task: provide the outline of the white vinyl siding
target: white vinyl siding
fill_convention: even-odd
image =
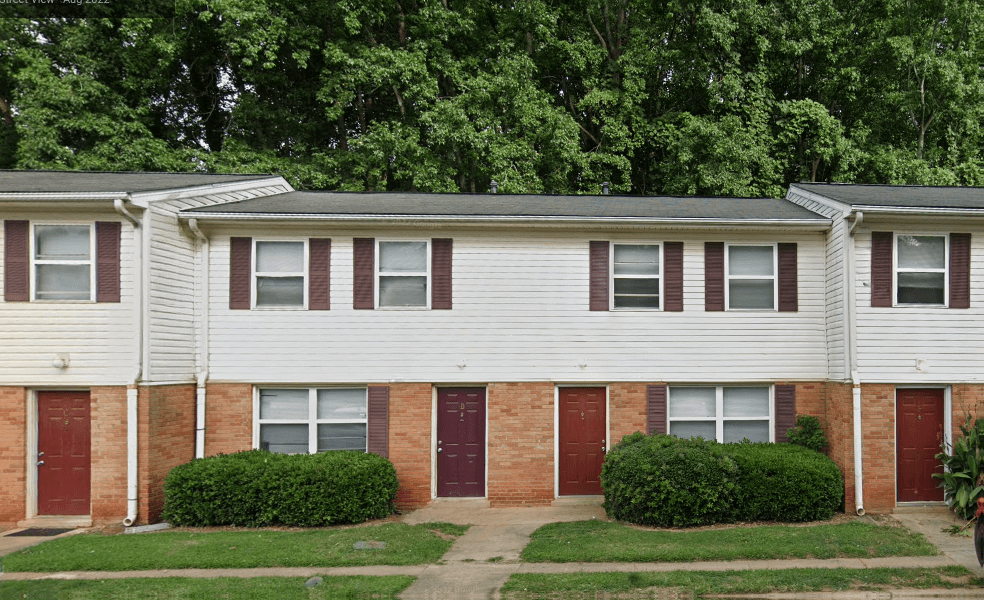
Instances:
[[[121,301],[109,303],[82,301],[62,301],[0,302],[0,331],[2,335],[0,346],[0,385],[60,386],[121,385],[131,382],[136,372],[137,347],[134,303],[136,286],[134,230],[129,223],[123,222],[121,232]],[[14,220],[31,220],[31,230],[35,224],[62,223],[82,224],[79,212],[52,213],[41,220],[29,213],[9,212],[3,218]],[[3,227],[0,225],[0,300],[3,296]],[[115,220],[116,215],[103,212],[86,219],[86,223]],[[68,355],[69,368],[55,368],[52,363],[59,355]],[[90,229],[90,240],[95,233]]]
[[[579,237],[568,232],[481,232],[449,229],[414,231],[420,238],[453,237],[454,311],[395,310],[353,311],[353,237],[367,237],[366,231],[309,227],[275,228],[265,225],[256,229],[282,240],[331,236],[331,311],[237,311],[229,309],[229,237],[250,234],[240,228],[220,230],[211,235],[210,375],[212,379],[285,384],[301,381],[338,382],[394,380],[452,383],[483,381],[640,381],[694,382],[703,380],[728,381],[824,380],[826,373],[824,305],[824,242],[822,233],[741,233],[742,239],[752,243],[796,242],[799,246],[799,308],[797,312],[752,311],[709,313],[704,311],[704,241],[733,241],[734,233],[673,232],[674,239],[684,242],[684,312],[657,311],[589,312],[589,234]],[[639,237],[625,237],[625,243],[635,243]]]
[[[963,231],[971,234],[970,295],[970,309],[953,310],[942,305],[898,305],[891,311],[871,307],[871,231],[892,231],[897,235],[934,235],[929,223],[915,223],[910,227],[876,223],[868,226],[867,222],[856,234],[856,298],[859,375],[863,381],[876,381],[903,384],[924,384],[979,383],[984,372],[984,330],[976,324],[984,322],[984,229],[976,227],[961,227]],[[944,235],[946,231],[939,231],[936,235]]]

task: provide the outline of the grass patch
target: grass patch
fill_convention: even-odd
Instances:
[[[411,565],[437,562],[463,530],[460,526],[438,523],[412,525],[390,523],[369,527],[291,531],[260,530],[211,532],[161,532],[133,535],[84,534],[52,540],[3,558],[3,568],[10,572],[99,571],[200,568],[292,567],[311,566],[326,567],[380,565]],[[387,543],[384,549],[354,550],[355,541],[378,541]]]
[[[144,578],[101,580],[70,580],[17,581],[0,583],[0,600],[24,599],[49,600],[53,598],[69,598],[76,600],[126,599],[131,600],[158,600],[165,598],[172,600],[199,600],[203,598],[272,598],[288,600],[329,600],[339,598],[371,598],[394,599],[415,580],[411,576],[339,576],[324,577],[322,584],[309,588],[304,585],[308,578],[283,578],[279,577],[195,579],[189,578]]]
[[[680,571],[664,572],[548,574],[513,574],[502,589],[503,598],[512,599],[536,598],[559,594],[566,599],[584,597],[594,598],[597,592],[618,593],[663,590],[673,590],[685,597],[714,594],[827,591],[835,591],[856,589],[875,590],[894,588],[949,588],[984,587],[984,579],[973,579],[967,568],[956,566],[908,569],[883,568],[861,569],[823,569],[754,570],[717,572],[703,571],[688,572]]]
[[[938,550],[921,536],[902,528],[855,522],[842,524],[799,527],[777,525],[691,531],[664,531],[642,530],[604,521],[583,521],[579,522],[547,524],[533,533],[531,542],[522,552],[521,559],[530,562],[675,562],[804,558],[842,558],[938,555]]]

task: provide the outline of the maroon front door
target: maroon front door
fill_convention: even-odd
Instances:
[[[940,452],[944,429],[944,389],[898,389],[897,394],[897,464],[898,502],[929,501],[940,501],[944,499],[943,490],[938,487],[939,480],[932,478],[933,473],[942,472],[942,465],[934,456]]]
[[[438,391],[437,453],[437,494],[441,497],[485,497],[485,439],[486,405],[485,390],[481,388],[445,388]]]
[[[90,511],[90,397],[88,392],[42,391],[37,393],[38,405],[38,514],[43,515],[88,515]]]
[[[606,391],[604,387],[588,388],[559,388],[559,495],[598,495],[602,493],[600,475],[605,453],[606,419]]]

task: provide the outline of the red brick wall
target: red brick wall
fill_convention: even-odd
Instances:
[[[952,439],[956,440],[960,435],[959,427],[965,423],[968,415],[971,416],[972,421],[979,417],[984,417],[984,386],[979,385],[957,384],[952,386],[951,394],[952,404]]]
[[[253,385],[238,383],[208,383],[206,389],[205,455],[228,454],[252,449],[253,409]]]
[[[488,386],[488,499],[492,507],[528,505],[548,505],[554,500],[554,383],[495,383]]]
[[[91,516],[95,522],[123,521],[127,510],[127,423],[126,400],[127,388],[123,386],[95,387],[90,390],[91,423]]]
[[[845,510],[848,514],[855,512],[854,457],[853,424],[853,385],[845,383],[831,383],[826,384],[826,411],[825,418],[821,419],[828,442],[827,454],[839,467],[844,477],[845,483]]]
[[[25,454],[27,444],[26,440],[27,398],[25,389],[21,387],[0,387],[0,524],[12,524],[26,517],[26,475],[25,470],[26,458]]]
[[[625,436],[640,431],[646,434],[647,418],[647,383],[611,383],[609,387],[609,406],[608,410],[610,419],[609,428],[611,439],[607,440],[607,448],[611,448]]]
[[[139,466],[138,487],[139,508],[138,519],[140,523],[157,522],[164,504],[163,481],[172,468],[191,461],[195,454],[196,387],[193,383],[184,385],[150,386],[140,387],[138,408],[139,438],[138,462]]]
[[[396,503],[399,508],[411,508],[426,505],[431,501],[431,444],[433,396],[431,384],[394,384],[389,386],[388,431],[389,449],[389,459],[394,465],[399,481],[399,486]]]
[[[895,454],[896,432],[896,409],[895,386],[891,384],[863,384],[862,389],[862,468],[863,498],[865,511],[873,513],[892,513],[896,504]]]

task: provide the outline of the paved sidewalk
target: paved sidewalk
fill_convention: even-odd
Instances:
[[[473,525],[443,557],[441,564],[397,567],[202,569],[120,572],[4,573],[1,580],[69,579],[110,579],[136,577],[244,577],[277,576],[304,577],[342,575],[409,575],[418,578],[400,597],[404,600],[439,598],[482,599],[499,597],[499,589],[513,573],[645,572],[810,568],[936,567],[958,564],[976,573],[984,573],[978,566],[971,539],[944,534],[941,529],[956,522],[952,515],[940,507],[905,507],[892,516],[911,530],[924,535],[944,553],[933,557],[903,557],[867,559],[732,561],[677,563],[519,563],[520,552],[529,542],[531,533],[546,523],[595,519],[608,520],[598,500],[593,498],[560,499],[552,507],[489,509],[484,500],[439,500],[428,507],[405,515],[402,520],[409,524],[441,521]],[[800,594],[755,594],[755,598],[831,600],[846,599],[886,600],[896,598],[980,598],[981,589],[967,590],[894,590],[890,592],[867,592]],[[7,538],[0,538],[0,556],[4,553]],[[14,540],[35,540],[39,538],[10,538]]]

